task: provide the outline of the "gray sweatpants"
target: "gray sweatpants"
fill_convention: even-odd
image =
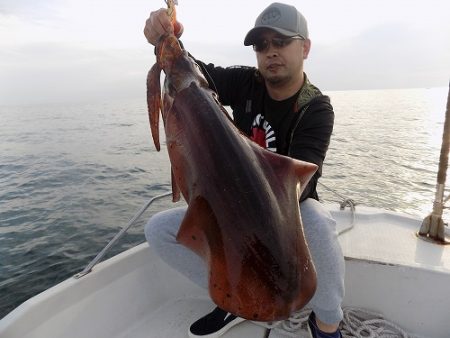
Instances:
[[[322,322],[329,324],[333,324],[342,320],[343,316],[341,305],[344,293],[344,258],[337,238],[336,223],[327,210],[317,201],[313,199],[308,199],[300,203],[300,210],[304,228],[305,237],[316,269],[318,282],[316,292],[307,307],[311,308]],[[208,287],[206,266],[201,258],[193,252],[176,241],[176,236],[180,225],[186,211],[186,206],[163,211],[154,215],[145,226],[145,235],[149,244],[165,262],[203,288]]]

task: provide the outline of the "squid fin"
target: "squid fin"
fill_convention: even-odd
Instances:
[[[298,191],[299,197],[308,183],[315,173],[319,167],[316,164],[284,156],[268,151],[263,151],[261,154],[264,159],[263,162],[267,161],[270,165],[278,177],[280,182],[286,181],[286,176],[288,176],[288,171],[293,170],[296,180],[298,184]],[[256,147],[260,147],[259,146],[251,144]]]
[[[215,250],[214,248],[222,248],[222,242],[220,238],[220,233],[216,217],[208,201],[201,196],[198,196],[190,202],[184,218],[181,224],[180,229],[177,235],[177,241],[191,249],[206,261],[210,260],[210,252]]]

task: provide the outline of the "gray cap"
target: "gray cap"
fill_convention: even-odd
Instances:
[[[299,35],[304,38],[309,38],[306,18],[293,6],[280,3],[273,3],[263,11],[257,18],[255,23],[255,27],[248,32],[244,40],[244,45],[248,46],[255,43],[262,29],[271,29],[281,34],[281,35],[290,37]]]

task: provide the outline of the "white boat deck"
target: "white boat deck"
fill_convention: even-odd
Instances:
[[[357,206],[355,225],[350,232],[344,233],[340,236],[339,240],[345,256],[349,259],[357,259],[417,268],[422,268],[440,273],[450,273],[450,245],[436,245],[423,240],[418,240],[417,233],[421,224],[421,220],[408,216],[385,211],[381,213],[379,209]],[[349,210],[339,211],[338,205],[328,206],[338,223],[338,232],[348,227],[351,221],[351,214]]]
[[[77,338],[81,337],[104,338],[187,338],[188,325],[215,307],[208,298],[207,293],[161,262],[144,243],[96,266],[93,272],[78,280],[72,278],[31,299],[0,321],[0,338]],[[439,246],[417,239],[415,234],[420,227],[420,220],[374,209],[357,207],[355,227],[339,236],[346,260],[346,295],[343,306],[359,307],[382,313],[386,319],[395,323],[410,333],[411,337],[432,338],[450,338],[450,246]],[[261,326],[247,321],[240,324],[227,333],[223,338],[264,337],[265,329]],[[349,210],[340,211],[332,205],[332,212],[341,230],[350,225],[351,218]]]
[[[175,299],[164,304],[155,311],[145,316],[137,323],[129,328],[118,337],[122,338],[143,337],[155,337],[157,336],[150,333],[154,332],[154,328],[158,326],[158,337],[163,337],[186,338],[189,326],[196,320],[212,310],[215,307],[206,295],[203,297],[190,297]],[[265,332],[265,328],[249,321],[245,321],[226,333],[223,338],[264,337]]]
[[[384,317],[400,326],[413,336],[428,338],[435,337],[450,338],[450,245],[437,245],[416,237],[422,220],[407,216],[371,208],[357,207],[355,226],[349,231],[342,234],[339,238],[346,261],[346,295],[343,306],[354,306],[382,313]],[[349,211],[339,212],[337,206],[332,213],[338,222],[340,231],[348,226],[351,218]]]

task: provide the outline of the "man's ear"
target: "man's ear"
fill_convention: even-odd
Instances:
[[[309,39],[305,39],[303,42],[303,58],[306,59],[307,59],[310,51],[311,45],[311,40]]]

